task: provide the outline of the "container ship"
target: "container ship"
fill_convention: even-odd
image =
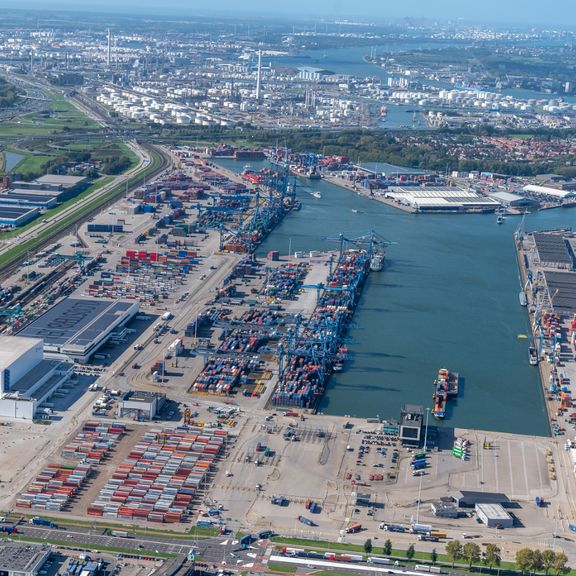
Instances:
[[[458,395],[459,381],[459,374],[451,372],[444,368],[439,370],[437,377],[434,382],[435,390],[433,395],[434,405],[432,412],[433,416],[440,419],[444,418],[446,414],[446,405],[449,397],[455,397]]]

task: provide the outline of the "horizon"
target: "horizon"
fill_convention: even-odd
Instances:
[[[54,0],[48,7],[45,0],[21,0],[16,8],[11,1],[0,0],[0,8],[16,11],[57,11],[125,15],[147,16],[222,17],[231,18],[238,15],[268,17],[296,20],[315,18],[357,18],[361,20],[372,18],[374,23],[395,20],[417,19],[442,22],[459,21],[466,24],[503,25],[518,27],[532,26],[538,28],[554,26],[571,31],[576,25],[576,6],[568,0],[554,0],[544,8],[540,3],[532,2],[528,4],[519,0],[509,0],[505,7],[497,0],[485,0],[481,6],[464,6],[456,0],[437,0],[432,3],[421,0],[405,0],[401,6],[384,6],[377,0],[358,0],[354,5],[356,11],[352,12],[342,0],[321,0],[311,3],[306,0],[293,0],[289,6],[268,3],[261,0],[245,0],[239,10],[237,0],[221,0],[217,6],[195,3],[191,5],[185,0],[165,0],[160,9],[154,0],[96,0],[89,4],[78,5],[75,0]],[[575,22],[567,27],[566,21]],[[138,14],[133,13],[138,8]]]

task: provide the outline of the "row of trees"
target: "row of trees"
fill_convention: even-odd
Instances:
[[[533,550],[529,548],[524,548],[517,551],[516,556],[516,567],[523,573],[531,574],[537,572],[544,572],[547,576],[551,571],[558,576],[570,572],[570,568],[567,565],[568,559],[566,555],[562,552],[557,553],[548,549],[543,551],[537,550]]]
[[[543,572],[548,576],[551,572],[557,576],[565,574],[571,571],[567,564],[568,560],[565,554],[561,552],[557,553],[548,549],[543,551],[525,548],[518,550],[516,556],[516,568],[524,574],[531,574],[539,572]],[[464,544],[457,540],[452,540],[446,544],[446,555],[454,568],[455,562],[466,561],[470,570],[473,566],[481,564],[490,568],[499,567],[501,563],[501,549],[495,544],[491,543],[487,545],[483,552],[479,545],[473,542],[468,542]],[[388,556],[392,555],[392,542],[388,538],[384,543],[382,550],[383,555]],[[411,561],[415,555],[415,548],[412,543],[406,551],[406,558]],[[373,552],[372,539],[367,539],[364,544],[364,551],[368,554]],[[439,556],[434,548],[430,556],[432,564],[436,564]]]

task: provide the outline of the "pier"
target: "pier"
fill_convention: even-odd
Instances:
[[[563,431],[574,423],[571,417],[573,410],[571,385],[576,380],[576,350],[574,346],[574,315],[576,311],[576,294],[573,289],[576,284],[576,274],[573,261],[573,247],[576,241],[575,235],[571,231],[558,230],[544,233],[525,234],[520,230],[515,236],[520,276],[522,284],[521,289],[525,294],[532,333],[528,337],[538,356],[538,365],[552,433],[557,436],[561,436]]]

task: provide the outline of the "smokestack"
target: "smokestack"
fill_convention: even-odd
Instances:
[[[260,49],[258,52],[258,62],[257,73],[256,94],[256,99],[259,101],[261,98],[261,60],[262,52]]]
[[[111,58],[112,42],[112,38],[110,29],[108,29],[107,44],[107,67],[110,68],[111,64]]]

